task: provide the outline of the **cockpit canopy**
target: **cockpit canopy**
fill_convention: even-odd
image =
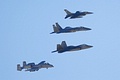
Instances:
[[[70,29],[72,27],[67,26],[69,27],[65,27],[65,29]]]
[[[76,11],[76,14],[82,13],[80,11]]]

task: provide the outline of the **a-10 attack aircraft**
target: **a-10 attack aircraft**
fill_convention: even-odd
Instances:
[[[67,46],[66,42],[64,41],[63,40],[61,44],[57,44],[57,50],[53,51],[52,52],[52,53],[56,52],[61,53],[70,51],[74,51],[86,49],[93,47],[93,46],[85,44],[83,44],[75,46]]]
[[[67,15],[66,15],[65,19],[69,17],[70,17],[70,19],[78,18],[82,18],[84,16],[88,14],[93,14],[93,12],[83,11],[84,12],[78,11],[77,11],[74,13],[72,13],[66,9],[63,10],[65,11]]]
[[[25,69],[25,71],[29,71],[32,72],[37,71],[42,68],[46,68],[46,69],[54,67],[54,66],[48,63],[45,63],[45,61],[41,61],[41,62],[37,64],[33,63],[28,63],[27,65],[26,61],[23,61],[23,66],[21,68],[20,64],[17,64],[17,70],[20,71],[23,69]]]
[[[83,26],[79,27],[72,28],[70,27],[65,27],[64,29],[57,23],[55,23],[56,25],[57,26],[53,25],[53,30],[55,31],[50,33],[50,34],[57,33],[57,34],[62,33],[69,33],[79,31],[85,31],[92,30],[90,28],[82,27]]]

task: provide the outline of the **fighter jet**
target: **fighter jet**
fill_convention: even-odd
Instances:
[[[63,10],[65,11],[67,15],[66,15],[65,19],[69,17],[70,17],[70,19],[78,18],[82,18],[84,16],[88,14],[93,14],[93,12],[83,11],[84,12],[78,11],[77,11],[74,13],[72,13],[66,9]]]
[[[64,41],[63,40],[61,44],[57,44],[57,48],[54,52],[53,50],[52,53],[56,52],[61,53],[70,51],[74,51],[86,49],[93,47],[93,46],[85,44],[78,45],[76,46],[67,46],[66,42]]]
[[[80,31],[85,31],[92,30],[90,28],[82,27],[83,26],[79,27],[74,27],[76,28],[69,27],[65,27],[64,29],[57,23],[55,23],[56,25],[57,26],[53,25],[53,30],[55,31],[50,33],[50,34],[57,33],[55,34],[64,33],[70,33]]]
[[[23,61],[23,67],[21,67],[19,63],[17,66],[17,70],[20,71],[23,69],[25,69],[25,71],[31,71],[29,72],[37,71],[42,68],[48,68],[46,69],[50,68],[54,67],[54,66],[48,63],[45,63],[45,61],[43,61],[37,64],[33,63],[28,63],[27,65],[25,61]]]

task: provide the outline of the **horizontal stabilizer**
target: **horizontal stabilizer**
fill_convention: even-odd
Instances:
[[[73,14],[71,12],[66,9],[63,10],[66,12],[67,15]]]
[[[57,50],[53,51],[52,52],[52,53],[57,52]]]

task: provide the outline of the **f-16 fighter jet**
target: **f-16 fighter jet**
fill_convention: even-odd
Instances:
[[[24,62],[23,60],[23,67],[21,67],[19,63],[17,66],[17,70],[20,71],[23,69],[25,69],[25,71],[31,71],[29,72],[37,71],[42,68],[48,68],[46,69],[53,67],[54,67],[54,66],[48,63],[45,63],[45,61],[40,62],[39,64],[31,63],[26,64],[25,60]]]
[[[84,11],[84,12],[77,11],[74,13],[72,13],[66,9],[63,10],[65,11],[67,15],[66,15],[65,19],[69,17],[70,17],[70,19],[78,18],[82,18],[84,16],[88,14],[93,14],[93,12]]]
[[[57,33],[57,34],[62,33],[68,33],[80,31],[85,31],[92,30],[90,28],[82,27],[74,27],[76,28],[69,27],[65,27],[64,29],[57,23],[55,23],[56,25],[57,26],[53,25],[53,30],[55,31],[50,33],[50,34]]]
[[[67,46],[66,42],[64,41],[63,40],[61,44],[57,44],[57,50],[53,51],[52,52],[52,53],[56,52],[61,53],[70,51],[74,51],[86,49],[93,47],[93,46],[85,44],[83,44],[75,46]]]

